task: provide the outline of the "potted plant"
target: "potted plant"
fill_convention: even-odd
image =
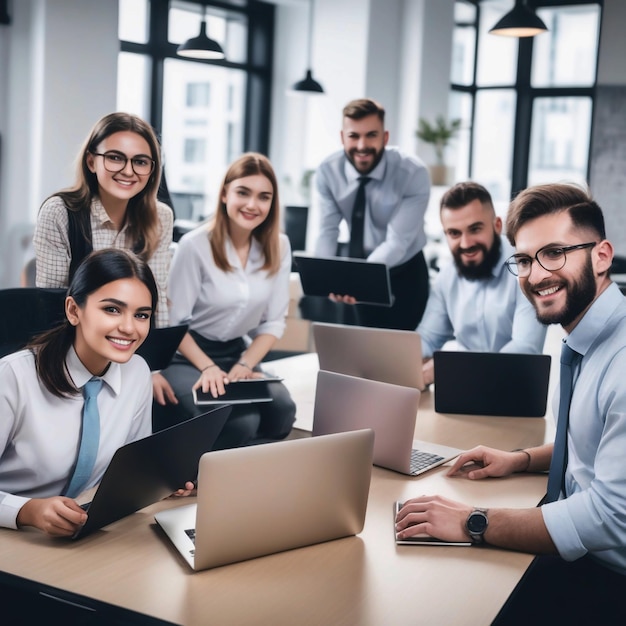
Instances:
[[[431,181],[433,185],[445,185],[450,183],[450,170],[445,163],[445,149],[450,142],[456,135],[461,125],[461,119],[455,119],[448,122],[442,115],[438,115],[433,125],[424,118],[419,118],[419,126],[416,132],[417,137],[424,142],[432,145],[435,153],[436,163],[430,166]]]

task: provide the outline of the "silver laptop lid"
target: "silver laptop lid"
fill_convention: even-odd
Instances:
[[[353,326],[314,322],[313,327],[314,340],[319,359],[320,369],[423,390],[424,386],[422,363],[421,337],[414,331]]]
[[[370,484],[374,433],[370,429],[360,431],[211,452],[202,456],[199,467],[194,570],[205,569],[356,534],[363,529]]]
[[[409,473],[410,460],[420,396],[420,390],[326,371],[318,371],[313,424],[313,436],[371,427],[375,433],[373,460],[374,464],[403,473]]]

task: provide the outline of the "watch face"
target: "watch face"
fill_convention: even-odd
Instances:
[[[483,533],[487,526],[487,519],[485,515],[481,513],[474,512],[468,517],[466,527],[467,525],[467,530],[471,533]]]

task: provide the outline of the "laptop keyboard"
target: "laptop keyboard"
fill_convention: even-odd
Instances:
[[[193,543],[195,544],[196,529],[194,528],[190,528],[192,529],[186,529],[185,532]]]
[[[413,474],[442,460],[444,458],[436,454],[426,452],[419,450],[413,449],[411,453],[410,472]]]

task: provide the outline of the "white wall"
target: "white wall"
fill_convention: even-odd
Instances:
[[[118,40],[117,36],[118,4],[113,0],[22,0],[12,3],[13,21],[6,31],[3,48],[6,77],[0,91],[6,90],[6,104],[4,110],[0,108],[0,132],[3,136],[0,200],[0,227],[4,273],[0,278],[3,287],[17,284],[22,260],[15,249],[15,235],[23,236],[25,223],[34,222],[40,204],[46,196],[72,183],[74,179],[74,162],[81,144],[95,122],[103,115],[115,110],[116,100]]]

